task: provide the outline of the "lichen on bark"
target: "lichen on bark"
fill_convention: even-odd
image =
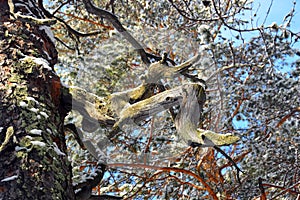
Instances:
[[[1,16],[3,21],[0,24],[0,112],[0,189],[0,199],[74,199],[74,193],[71,178],[71,173],[70,164],[66,155],[58,154],[54,148],[58,148],[62,152],[66,152],[66,147],[63,128],[63,120],[67,112],[63,108],[61,104],[61,88],[60,79],[53,70],[53,66],[57,60],[57,54],[54,44],[39,29],[39,25],[30,24],[16,19],[12,20],[9,16]],[[16,12],[20,11],[23,15],[27,15],[28,9],[39,9],[26,0],[15,5],[13,11]],[[16,2],[10,1],[11,5]],[[45,16],[37,16],[42,18]],[[0,4],[7,3],[6,1]]]

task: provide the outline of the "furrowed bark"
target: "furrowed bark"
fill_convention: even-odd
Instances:
[[[28,0],[20,1],[9,0],[11,1],[0,1],[1,14],[0,19],[0,129],[0,199],[75,199],[71,178],[71,167],[67,157],[63,126],[64,119],[68,111],[67,106],[61,97],[63,87],[58,76],[52,68],[57,61],[57,55],[50,29],[47,25],[48,21],[44,19],[43,14],[33,2]]]

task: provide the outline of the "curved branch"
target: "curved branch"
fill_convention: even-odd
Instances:
[[[238,166],[234,160],[221,149],[217,146],[214,146],[214,149],[218,151],[220,153],[228,160],[229,160],[230,163],[235,167],[237,171],[237,176],[236,174],[238,182],[241,183],[239,174],[240,172],[243,173],[243,172]]]
[[[66,42],[64,42],[60,39],[57,37],[54,38],[59,42],[65,47],[70,50],[74,51],[77,50],[73,47],[71,47],[66,44],[64,43]]]
[[[189,170],[172,167],[161,167],[148,165],[142,164],[131,164],[119,163],[116,163],[112,164],[108,164],[108,167],[130,167],[137,168],[150,169],[159,170],[167,172],[176,172],[183,173],[189,175],[194,178],[202,184],[210,195],[211,195],[212,198],[217,200],[218,198],[212,188],[207,184],[205,180],[198,175],[193,172]]]
[[[192,18],[188,16],[187,15],[184,10],[179,9],[179,7],[175,5],[176,4],[172,1],[174,0],[169,0],[169,1],[174,8],[176,9],[179,14],[188,20],[198,22],[211,22],[219,20],[219,18],[211,19],[200,19]]]
[[[89,33],[82,33],[78,31],[77,31],[74,29],[63,20],[58,17],[57,17],[52,14],[47,10],[45,8],[43,4],[43,0],[38,0],[38,4],[41,9],[45,15],[49,18],[53,18],[64,24],[68,31],[74,35],[76,35],[78,37],[86,37],[99,34],[103,32],[100,31],[97,31]]]
[[[122,34],[125,38],[136,50],[140,55],[142,59],[142,60],[145,64],[150,65],[151,61],[147,58],[152,58],[158,61],[162,59],[162,57],[151,54],[146,52],[140,43],[124,28],[116,16],[112,13],[94,6],[89,0],[84,0],[84,3],[86,7],[87,11],[107,20],[112,24],[115,29]],[[54,18],[60,22],[64,24],[68,31],[77,37],[86,37],[99,34],[103,32],[97,31],[89,33],[82,33],[74,29],[70,26],[63,20],[58,17],[55,16],[45,9],[43,4],[43,0],[38,0],[38,2],[39,6],[44,13],[48,18]],[[172,60],[168,58],[165,60],[168,61],[173,65],[177,64]],[[106,28],[110,28],[108,27],[103,27]],[[56,10],[54,13],[57,12]]]
[[[143,62],[148,65],[151,63],[147,56],[147,55],[144,49],[138,41],[124,28],[118,19],[117,16],[110,12],[99,8],[94,6],[91,2],[90,0],[83,0],[84,3],[87,11],[90,13],[94,14],[109,21],[117,30],[118,32],[122,34],[125,39],[133,46],[140,55],[142,59]]]
[[[174,67],[169,67],[163,64],[166,60],[167,62],[167,58],[161,60],[161,61],[151,64],[149,68],[148,73],[146,76],[146,82],[151,83],[157,83],[160,79],[167,78],[172,78],[177,76],[180,74],[184,74],[185,71],[194,64],[200,59],[200,54],[199,56],[198,54],[186,61],[181,64],[177,65]]]
[[[82,149],[86,150],[86,148],[82,140],[83,138],[83,134],[80,129],[76,129],[78,128],[74,125],[76,124],[70,123],[68,124],[67,124],[64,126],[65,130],[71,132],[73,135],[75,139],[79,145]]]

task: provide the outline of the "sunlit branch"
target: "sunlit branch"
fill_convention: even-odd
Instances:
[[[171,167],[161,167],[148,165],[142,164],[136,164],[118,163],[114,163],[112,164],[108,164],[108,167],[112,168],[113,167],[125,167],[151,169],[157,170],[161,170],[167,172],[178,172],[186,174],[191,176],[201,183],[211,196],[214,200],[218,200],[218,198],[215,193],[212,189],[206,182],[206,181],[196,174],[189,170],[182,169]]]

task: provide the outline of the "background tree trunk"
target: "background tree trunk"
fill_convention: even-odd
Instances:
[[[57,54],[49,26],[53,21],[45,19],[43,14],[33,0],[16,1],[8,1],[0,1],[0,68],[0,181],[0,199],[75,199],[71,179],[71,167],[67,158],[63,124],[67,111],[64,107],[61,96],[62,86],[59,78],[52,68],[57,61]]]

